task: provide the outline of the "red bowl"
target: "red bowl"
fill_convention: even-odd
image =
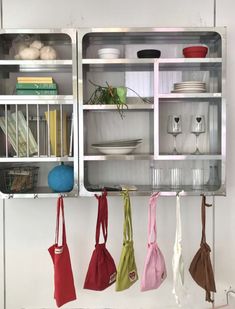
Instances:
[[[192,47],[187,47],[183,49],[183,54],[186,58],[190,58],[194,57],[197,58],[202,57],[203,59],[206,55],[208,51],[208,47],[204,46],[190,46]]]
[[[201,52],[191,52],[187,53],[184,53],[184,57],[187,58],[205,58],[206,56],[206,54]]]

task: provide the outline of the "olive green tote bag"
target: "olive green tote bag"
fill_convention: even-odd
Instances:
[[[133,240],[133,233],[132,224],[131,209],[129,193],[128,191],[124,191],[122,194],[124,201],[124,220],[123,241],[123,245],[120,259],[117,271],[116,284],[116,291],[121,291],[127,289],[131,286],[138,280],[138,276],[134,253]]]

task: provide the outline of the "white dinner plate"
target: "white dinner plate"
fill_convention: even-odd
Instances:
[[[175,88],[173,89],[177,91],[180,90],[206,90],[206,88],[202,87],[181,87],[177,88]]]
[[[136,146],[131,146],[113,147],[109,147],[97,146],[93,146],[91,147],[99,151],[100,153],[108,155],[117,155],[128,154],[135,150],[138,145],[134,145]]]
[[[132,146],[136,146],[141,143],[142,143],[142,139],[134,139],[132,140],[119,140],[111,141],[100,143],[92,144],[92,146],[97,147],[115,147]]]
[[[206,88],[205,85],[178,85],[174,86],[175,89],[184,88]]]
[[[174,83],[175,85],[179,85],[183,84],[187,85],[188,84],[192,85],[192,84],[196,85],[197,84],[204,84],[205,86],[205,82],[195,81],[186,81],[182,82]]]
[[[175,93],[205,93],[206,91],[205,89],[201,90],[197,89],[187,89],[187,90],[185,89],[183,90],[173,90],[170,92]]]

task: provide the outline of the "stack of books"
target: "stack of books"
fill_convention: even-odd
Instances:
[[[17,77],[16,90],[16,94],[19,95],[57,95],[58,93],[57,84],[54,82],[52,77]]]
[[[45,112],[45,116],[49,127],[50,127],[49,133],[50,135],[51,155],[57,156],[58,157],[63,156],[67,156],[68,154],[68,147],[67,138],[68,140],[67,131],[67,113],[63,111],[62,110],[62,115],[60,110],[52,110],[48,112]]]

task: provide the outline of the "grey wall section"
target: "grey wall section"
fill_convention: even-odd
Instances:
[[[42,0],[38,1],[26,0],[16,1],[18,0],[3,0],[3,8],[4,14],[3,23],[5,28],[24,28],[31,27],[35,28],[60,27],[94,27],[147,26],[161,26],[165,27],[172,26],[213,26],[213,0],[199,0],[195,1],[187,0],[182,0],[178,1],[172,0],[146,0],[142,2],[134,0],[123,1],[111,0],[101,0],[97,1],[91,0]]]

